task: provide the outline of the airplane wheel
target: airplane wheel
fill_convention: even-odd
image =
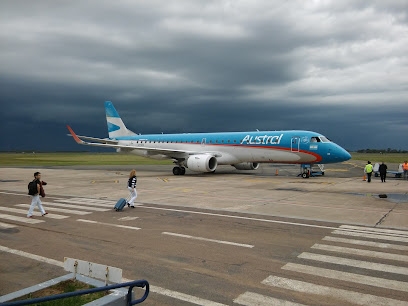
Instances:
[[[173,170],[173,174],[176,175],[181,175],[182,172],[182,168],[178,167],[174,167]]]
[[[185,175],[186,171],[187,170],[183,167],[179,168],[181,169],[181,171],[180,175]]]

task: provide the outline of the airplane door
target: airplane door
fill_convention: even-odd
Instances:
[[[291,138],[291,151],[294,152],[299,152],[300,138],[301,137],[295,136]]]

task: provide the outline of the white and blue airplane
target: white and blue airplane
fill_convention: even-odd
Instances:
[[[348,152],[319,133],[299,130],[287,131],[267,131],[245,132],[162,134],[139,135],[127,129],[113,105],[111,101],[105,101],[105,107],[109,138],[98,138],[76,135],[69,125],[67,126],[72,136],[78,144],[94,146],[115,148],[118,152],[134,154],[155,159],[171,159],[176,165],[173,169],[173,175],[184,175],[187,167],[190,171],[203,172],[214,172],[218,165],[230,165],[239,170],[257,170],[260,163],[273,163],[300,164],[303,170],[301,176],[308,179],[312,164],[323,164],[343,162],[348,160],[352,157]]]

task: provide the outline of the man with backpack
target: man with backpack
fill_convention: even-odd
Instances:
[[[41,215],[44,216],[48,214],[44,209],[42,205],[42,203],[40,199],[40,194],[44,194],[43,196],[45,196],[43,189],[42,188],[41,176],[40,172],[35,172],[34,175],[34,180],[28,184],[28,194],[32,196],[32,199],[30,208],[27,215],[28,219],[33,217],[33,211],[36,205],[40,209]]]

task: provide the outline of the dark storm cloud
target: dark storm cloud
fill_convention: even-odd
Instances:
[[[0,99],[3,110],[2,126],[2,150],[82,150],[88,148],[79,146],[66,136],[66,124],[71,124],[79,134],[102,137],[107,136],[103,101],[111,99],[130,129],[140,133],[300,129],[312,130],[326,135],[346,148],[385,147],[407,149],[408,143],[401,141],[408,132],[407,96],[408,92],[408,22],[406,1],[298,1],[77,1],[66,2],[44,1],[1,1],[0,6]],[[42,132],[40,139],[36,139],[38,129]]]

